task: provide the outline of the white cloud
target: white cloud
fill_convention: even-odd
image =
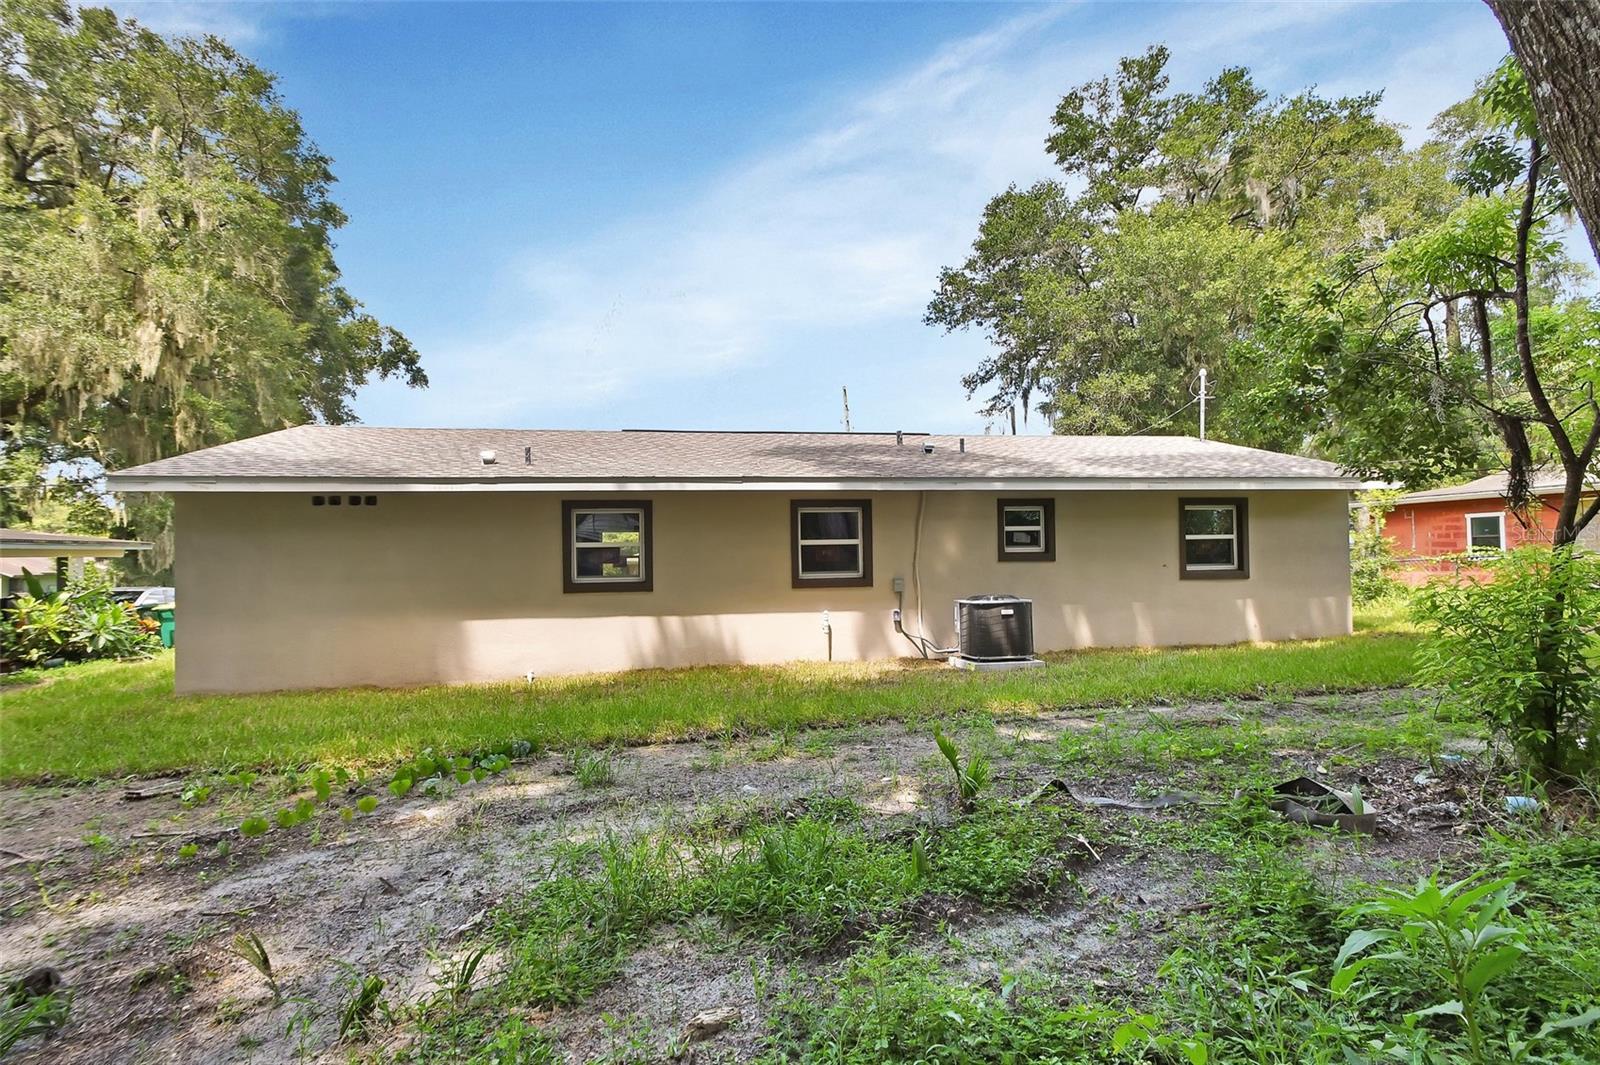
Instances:
[[[264,17],[268,10],[262,5],[227,2],[223,0],[86,0],[77,6],[92,7],[111,7],[119,16],[134,18],[143,26],[165,36],[197,36],[213,34],[238,47],[258,42],[264,32]]]
[[[416,410],[450,410],[456,422],[542,424],[566,418],[603,426],[653,392],[692,394],[702,383],[745,374],[753,391],[785,360],[805,360],[820,379],[814,397],[776,404],[787,422],[825,427],[832,421],[839,383],[867,379],[897,422],[971,430],[982,424],[961,400],[957,378],[980,357],[977,337],[944,338],[917,324],[940,268],[963,257],[985,200],[1010,182],[1024,184],[1050,172],[1042,147],[1050,114],[1061,92],[1157,40],[1172,45],[1174,83],[1190,88],[1225,65],[1249,64],[1290,92],[1305,86],[1295,56],[1335,54],[1341,46],[1333,30],[1356,9],[1351,4],[1288,4],[1213,8],[1139,9],[1054,7],[1011,19],[985,33],[950,44],[919,65],[836,97],[857,100],[797,142],[732,164],[679,208],[620,220],[578,243],[534,248],[505,268],[521,305],[484,323],[471,337],[424,338],[434,388],[408,397],[388,388],[380,405],[411,421]],[[1481,69],[1482,19],[1473,17],[1466,28],[1417,38],[1433,44],[1365,67],[1350,55],[1340,64],[1355,90],[1391,85],[1386,113],[1422,127],[1433,111],[1461,95]],[[649,409],[658,424],[706,422],[670,399]],[[928,350],[937,347],[938,379],[917,370]],[[1428,16],[1455,19],[1466,9],[1433,7]],[[861,339],[870,334],[895,338],[869,351]]]

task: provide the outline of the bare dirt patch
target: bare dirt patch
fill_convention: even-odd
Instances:
[[[18,1049],[17,1062],[217,1062],[337,1060],[404,1044],[403,1025],[356,1047],[336,1045],[337,1015],[353,974],[380,973],[392,1006],[437,992],[441,972],[469,949],[488,912],[547,876],[558,843],[679,826],[771,818],[829,797],[849,797],[865,808],[868,830],[887,839],[951,816],[946,773],[925,730],[891,724],[627,749],[614,756],[614,783],[581,788],[565,755],[521,760],[503,775],[432,798],[414,794],[345,823],[336,815],[343,797],[313,823],[248,841],[231,832],[243,812],[266,804],[259,791],[237,794],[224,785],[197,807],[185,806],[176,792],[130,801],[124,784],[0,789],[0,958],[7,973],[45,964],[59,970],[73,998],[66,1027]],[[1014,905],[980,907],[957,902],[914,923],[911,937],[976,983],[1021,970],[1135,990],[1151,980],[1164,952],[1164,932],[1203,904],[1208,867],[1195,857],[1119,844],[1099,848],[1062,890]],[[838,966],[838,953],[802,957],[731,935],[714,921],[698,920],[655,930],[631,952],[618,979],[581,1005],[527,1012],[528,1020],[552,1034],[570,1060],[666,1054],[694,1015],[731,1006],[738,1021],[695,1046],[696,1060],[745,1060],[759,1049],[767,1009],[757,983],[776,969],[820,977]],[[1136,736],[1182,724],[1241,722],[1295,729],[1305,722],[1384,722],[1404,713],[1405,693],[1370,693],[1275,704],[1196,704],[969,722],[956,732],[964,746],[992,753],[998,792],[1020,799],[1051,777],[1066,775],[1087,789],[1125,796],[1177,787],[1216,794],[1226,758],[1138,769],[1074,761],[1062,739],[1124,728]],[[1313,739],[1271,755],[1284,771],[1318,772],[1341,786],[1357,779],[1383,815],[1375,839],[1308,835],[1309,856],[1333,876],[1392,879],[1436,864],[1469,846],[1487,806],[1477,763],[1320,747]],[[236,932],[256,933],[267,946],[286,1000],[275,1004],[263,978],[229,949]],[[1085,810],[1110,836],[1137,819],[1183,823],[1204,807],[1152,811]],[[478,978],[492,981],[496,960],[490,957]]]

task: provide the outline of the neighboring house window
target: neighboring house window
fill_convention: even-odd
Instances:
[[[1504,550],[1505,544],[1504,512],[1466,514],[1468,549],[1471,554],[1488,553]]]
[[[794,587],[830,587],[871,586],[872,580],[871,503],[866,500],[792,500],[791,505],[792,582]]]
[[[998,560],[1003,561],[1053,561],[1055,557],[1055,545],[1053,500],[1044,499],[1028,500],[1000,499],[998,503]]]
[[[1180,519],[1180,577],[1194,579],[1217,578],[1243,578],[1248,576],[1248,545],[1247,504],[1243,498],[1213,499],[1191,499],[1179,499]]]
[[[563,501],[564,555],[564,587],[567,592],[607,591],[647,591],[653,588],[651,506],[648,501],[614,501],[595,502]]]

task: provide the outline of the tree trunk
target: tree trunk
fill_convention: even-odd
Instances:
[[[1559,164],[1596,257],[1600,260],[1600,72],[1600,0],[1485,0],[1502,24],[1515,54],[1526,73],[1542,133]]]

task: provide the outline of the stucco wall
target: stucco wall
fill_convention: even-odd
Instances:
[[[906,577],[908,614],[916,613],[912,558],[918,493],[873,493],[874,587],[791,588],[788,493],[688,492],[654,494],[654,591],[571,594],[562,592],[561,498],[543,493],[451,493],[381,494],[376,507],[312,507],[301,494],[189,494],[178,497],[176,578],[182,617],[177,666],[179,691],[215,691],[496,680],[543,674],[736,661],[767,662],[826,657],[821,611],[830,611],[836,659],[902,656],[913,650],[892,628],[893,577]],[[1242,580],[1179,580],[1176,492],[1081,492],[1056,494],[1057,561],[997,562],[995,493],[926,492],[920,568],[927,634],[944,644],[952,640],[951,600],[974,592],[1010,592],[1034,598],[1037,648],[1218,643],[1325,636],[1350,631],[1346,494],[1326,491],[1249,494],[1250,578]],[[418,582],[424,571],[447,579]]]

